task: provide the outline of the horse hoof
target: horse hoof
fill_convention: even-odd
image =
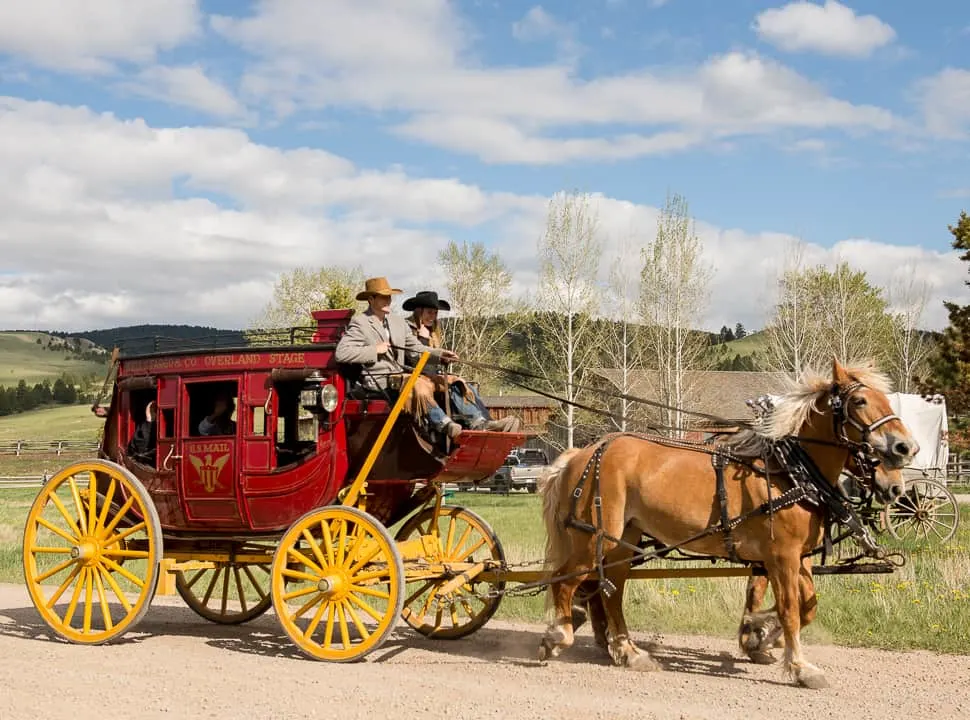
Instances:
[[[761,665],[769,665],[778,661],[771,653],[765,651],[755,650],[747,653],[748,657],[753,663]]]
[[[641,653],[630,660],[627,665],[628,669],[638,672],[655,672],[662,671],[662,667],[656,660],[646,653]]]
[[[588,618],[588,614],[584,608],[580,606],[573,606],[571,610],[571,621],[574,631],[584,625]]]
[[[798,678],[799,684],[809,689],[818,690],[828,688],[829,684],[823,672],[816,669],[814,670],[804,670],[799,673]]]

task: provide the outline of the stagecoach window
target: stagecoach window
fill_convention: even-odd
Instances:
[[[155,387],[144,387],[127,391],[128,421],[125,431],[126,454],[132,460],[142,464],[152,466],[156,465],[158,429],[159,420],[157,412],[156,391]]]
[[[211,435],[221,436],[235,435],[238,410],[238,385],[235,381],[188,383],[186,387],[188,394],[188,427],[190,436]],[[229,398],[231,413],[228,417],[212,417],[219,398]]]

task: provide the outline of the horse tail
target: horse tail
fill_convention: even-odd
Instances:
[[[562,565],[568,557],[569,549],[569,542],[560,508],[563,485],[566,481],[566,469],[571,459],[580,452],[580,448],[572,448],[561,453],[545,472],[541,473],[537,483],[539,492],[542,497],[543,507],[542,509],[546,532],[545,561],[548,569],[553,570]]]

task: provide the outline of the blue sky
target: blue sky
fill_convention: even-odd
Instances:
[[[434,256],[448,239],[483,239],[505,256],[523,293],[535,285],[535,241],[542,228],[545,198],[572,187],[598,194],[609,259],[616,234],[635,226],[645,239],[668,190],[686,195],[717,274],[704,326],[764,323],[772,272],[787,239],[797,235],[820,263],[846,257],[882,285],[901,273],[924,276],[933,288],[925,325],[940,327],[942,298],[963,299],[965,270],[950,251],[947,227],[970,202],[970,179],[966,172],[970,118],[970,10],[955,13],[952,3],[601,0],[558,2],[275,0],[248,3],[187,0],[93,0],[81,9],[52,0],[0,8],[0,132],[1,242],[7,249],[0,279],[0,326],[75,329],[149,321],[245,326],[269,298],[275,276],[299,264],[360,264],[369,275],[392,274],[411,291],[442,281]]]

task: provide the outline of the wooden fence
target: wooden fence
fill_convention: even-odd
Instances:
[[[19,440],[0,443],[0,455],[10,455],[19,456],[33,454],[42,454],[55,455],[90,452],[97,451],[99,443],[93,441],[71,440],[38,441],[34,440]]]

